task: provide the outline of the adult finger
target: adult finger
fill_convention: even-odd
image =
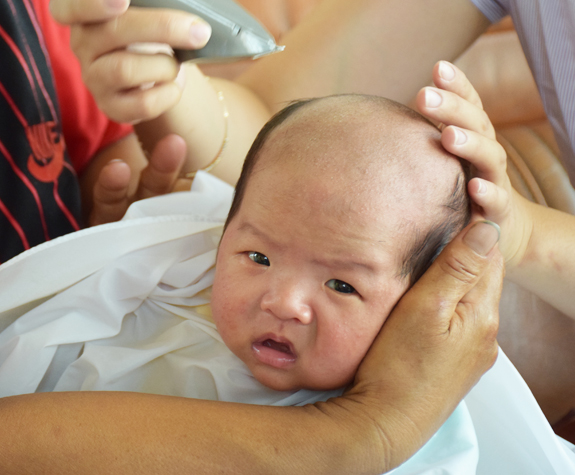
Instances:
[[[120,220],[125,213],[129,205],[128,194],[128,188],[130,177],[130,167],[124,162],[120,160],[113,160],[106,165],[101,171],[98,180],[94,186],[93,197],[93,206],[88,225],[92,226]]]
[[[181,67],[175,59],[164,54],[146,55],[121,50],[104,56],[95,61],[84,71],[83,78],[93,94],[101,95],[103,91],[126,90],[145,84],[169,82],[176,78]]]
[[[433,87],[425,87],[416,94],[416,104],[420,112],[427,117],[435,121],[448,125],[454,125],[480,133],[490,138],[495,138],[495,131],[491,122],[486,113],[480,108],[454,93]]]
[[[100,108],[109,118],[118,122],[137,123],[141,121],[154,119],[175,105],[180,99],[182,92],[179,86],[173,82],[156,85],[149,89],[143,89],[137,88],[127,91],[117,91],[97,97],[97,101]]]
[[[149,160],[149,164],[142,172],[138,189],[135,198],[137,200],[146,198],[171,192],[177,179],[186,157],[186,143],[180,136],[173,134],[165,137],[159,141],[151,155]]]
[[[458,302],[453,316],[450,322],[449,330],[450,334],[458,333],[457,337],[465,340],[463,333],[484,335],[485,350],[493,349],[493,359],[487,361],[487,367],[491,366],[497,353],[496,336],[499,322],[498,311],[504,276],[504,261],[500,252],[495,252],[493,257],[487,261],[487,268],[478,281]],[[472,239],[483,244],[499,234],[499,229],[494,226],[490,227],[484,222],[479,222],[471,226],[470,233],[477,233]]]
[[[441,142],[445,149],[457,156],[461,157],[471,163],[475,168],[477,176],[490,181],[506,189],[510,188],[509,178],[506,171],[507,167],[507,155],[504,148],[496,141],[472,130],[467,130],[454,126],[448,126],[442,132]]]
[[[175,60],[165,55],[149,56],[119,51],[99,58],[84,71],[85,82],[104,113],[114,120],[120,122],[132,122],[153,119],[172,107],[180,100],[183,87],[179,78],[183,75],[178,73],[179,67]]]
[[[197,49],[205,46],[211,34],[211,29],[208,23],[197,16],[189,13],[171,9],[150,9],[133,7],[120,16],[112,20],[99,23],[77,25],[72,28],[71,39],[72,48],[84,66],[104,54],[124,48],[133,43],[163,43],[175,48]]]
[[[502,223],[506,217],[510,215],[510,201],[509,192],[494,184],[489,181],[478,178],[472,178],[468,184],[468,192],[474,203],[478,205],[482,211],[482,216],[491,221]],[[503,250],[501,242],[499,248]]]
[[[420,289],[430,289],[435,287],[433,298],[426,299],[421,303],[429,308],[425,313],[429,313],[441,328],[448,328],[455,309],[469,291],[478,284],[490,261],[490,256],[500,237],[499,227],[494,223],[485,221],[471,224],[447,246],[428,270],[413,287],[413,294],[417,294]]]
[[[50,0],[50,10],[54,18],[59,22],[64,24],[87,23],[98,22],[111,19],[125,12],[129,8],[130,0]]]
[[[446,90],[458,95],[472,104],[481,109],[484,109],[479,95],[464,73],[456,66],[446,61],[440,61],[433,67],[432,76],[434,83],[438,88]]]
[[[486,293],[486,286],[482,283],[484,278],[494,278],[499,283],[502,279],[502,263],[500,254],[495,248],[499,238],[499,228],[496,224],[484,221],[471,224],[446,247],[426,272],[398,303],[385,325],[397,329],[408,336],[395,352],[408,362],[412,354],[425,359],[412,368],[418,378],[422,378],[435,388],[445,383],[445,378],[450,378],[452,372],[458,368],[462,371],[459,390],[462,397],[485,371],[494,363],[497,353],[496,337],[498,325],[498,313],[490,311],[498,305],[485,306],[482,300],[499,303],[500,291],[493,294]],[[490,267],[495,258],[501,267]],[[453,358],[453,365],[446,363]]]

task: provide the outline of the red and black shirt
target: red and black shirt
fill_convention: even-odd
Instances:
[[[82,173],[96,154],[102,149],[132,133],[132,126],[111,122],[98,108],[93,98],[82,82],[80,65],[69,47],[70,29],[57,24],[49,14],[49,0],[0,0],[0,263],[34,245],[78,229],[80,225],[80,197],[76,173]]]
[[[48,53],[36,14],[30,0],[5,0],[0,3],[0,242],[0,262],[4,262],[15,255],[37,244],[80,228],[80,196],[76,174],[68,158],[62,131],[58,101]]]

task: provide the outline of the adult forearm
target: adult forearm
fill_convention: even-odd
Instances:
[[[480,96],[485,111],[495,127],[537,120],[545,119],[545,111],[534,80],[522,50],[516,33],[512,30],[483,35],[457,60],[456,64],[465,74]]]
[[[44,474],[91,473],[119,474],[196,473],[304,474],[337,473],[381,473],[395,465],[386,440],[379,437],[375,428],[386,421],[384,415],[373,420],[348,406],[361,404],[344,398],[314,406],[281,408],[233,404],[150,395],[102,392],[98,393],[54,393],[12,397],[0,400],[0,420],[3,427],[0,446],[0,471],[4,474],[40,473]],[[408,439],[397,433],[400,440]],[[412,444],[416,448],[419,439]]]
[[[508,269],[507,278],[525,287],[564,313],[575,318],[575,262],[575,216],[525,201],[526,211],[532,215],[532,229],[529,235],[529,240],[522,258],[518,264]]]
[[[403,102],[409,101],[419,89],[430,80],[429,72],[437,59],[455,59],[488,25],[488,21],[469,0],[431,0],[423,2],[412,0],[325,0],[284,38],[285,52],[262,59],[237,80],[250,87],[272,108],[279,109],[290,99],[346,92],[358,92],[382,95]]]

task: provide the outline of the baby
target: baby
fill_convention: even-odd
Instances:
[[[275,116],[258,135],[246,159],[216,256],[212,231],[186,237],[122,256],[101,271],[87,277],[21,317],[0,334],[0,395],[43,390],[124,390],[256,403],[273,403],[259,396],[265,388],[253,384],[253,378],[273,391],[291,392],[303,389],[328,392],[347,385],[396,302],[443,248],[470,220],[470,207],[466,189],[466,171],[459,160],[442,149],[439,130],[417,113],[392,101],[371,96],[343,95],[294,103]],[[213,323],[205,320],[197,309],[212,282],[211,306]],[[194,193],[156,198],[172,203]],[[129,221],[101,228],[129,230]],[[95,249],[83,248],[81,253],[89,260]],[[314,400],[304,393],[297,403]],[[199,208],[187,207],[188,214],[200,213]],[[213,218],[208,211],[200,224]],[[89,238],[99,229],[83,232]],[[281,404],[295,403],[288,397]],[[330,397],[320,392],[314,398]],[[169,226],[167,220],[155,226]]]
[[[296,102],[275,116],[260,133],[247,156],[219,248],[212,297],[213,318],[225,343],[247,366],[260,383],[277,390],[311,389],[326,390],[347,385],[391,310],[408,287],[419,278],[442,248],[469,222],[470,210],[466,189],[466,174],[460,161],[446,152],[440,144],[440,131],[421,116],[406,107],[383,98],[350,95]]]

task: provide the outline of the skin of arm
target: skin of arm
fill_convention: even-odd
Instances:
[[[411,99],[419,89],[429,81],[429,72],[438,59],[454,59],[472,43],[488,26],[489,22],[469,0],[434,0],[423,2],[412,0],[398,1],[382,0],[324,0],[292,30],[281,41],[286,47],[282,53],[261,59],[236,81],[251,89],[274,111],[283,107],[285,102],[293,99],[347,92],[357,92],[380,95],[405,103]]]
[[[278,44],[282,43],[284,35],[302,20],[322,0],[240,0],[236,2],[258,19],[272,35]],[[248,69],[252,64],[252,60],[244,60],[231,63],[211,63],[202,64],[199,68],[208,76],[213,76],[233,80]]]
[[[527,216],[527,223],[524,227],[526,245],[522,257],[518,256],[518,263],[508,267],[508,278],[531,291],[570,317],[575,318],[575,308],[572,295],[575,284],[575,216],[556,210],[532,203],[520,196],[516,196],[515,200],[521,200]]]
[[[427,441],[486,370],[494,363],[497,351],[498,306],[503,274],[502,257],[495,247],[498,231],[489,224],[479,223],[468,227],[452,242],[394,310],[361,365],[352,388],[341,397],[302,407],[274,407],[227,403],[133,393],[91,392],[31,394],[0,399],[0,473],[7,474],[40,473],[44,474],[93,473],[119,474],[196,473],[305,474],[338,473],[379,474],[399,465]]]
[[[482,35],[455,63],[465,74],[480,96],[485,110],[495,127],[546,119],[542,102],[534,79],[530,70],[515,30],[511,30]]]

